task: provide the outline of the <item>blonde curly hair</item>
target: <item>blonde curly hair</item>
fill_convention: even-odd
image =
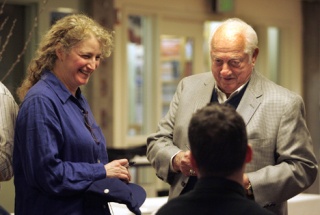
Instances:
[[[113,48],[114,33],[105,29],[95,21],[87,16],[82,14],[73,14],[65,17],[57,21],[43,37],[35,56],[31,61],[27,69],[27,75],[20,86],[17,90],[17,95],[22,102],[29,89],[39,81],[42,75],[44,70],[52,70],[57,58],[55,50],[58,43],[62,44],[63,49],[68,52],[77,44],[93,35],[99,41],[102,54],[102,58],[109,57]]]

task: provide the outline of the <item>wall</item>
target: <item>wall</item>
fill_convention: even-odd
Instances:
[[[320,42],[319,38],[320,26],[320,1],[317,0],[311,1],[304,0],[302,4],[303,4],[302,12],[303,16],[303,41],[304,47],[303,52],[304,70],[303,75],[305,87],[304,95],[306,107],[307,115],[307,120],[308,124],[314,144],[314,148],[319,162],[320,156],[320,135],[319,130],[320,126],[319,113],[319,99],[320,87],[319,83],[320,77]],[[320,193],[320,184],[319,173],[318,176],[318,180],[310,189],[311,192],[318,191],[315,193]]]
[[[242,18],[250,23],[254,26],[266,27],[269,26],[279,27],[281,36],[280,41],[281,49],[281,53],[279,76],[279,84],[300,94],[301,95],[303,91],[302,82],[301,59],[302,43],[302,37],[301,33],[302,29],[301,12],[301,5],[300,0],[273,0],[269,1],[257,0],[235,0],[236,9],[235,12],[236,16]]]

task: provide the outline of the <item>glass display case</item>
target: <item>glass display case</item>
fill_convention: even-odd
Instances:
[[[160,71],[161,73],[162,103],[162,117],[166,114],[169,108],[170,103],[176,90],[177,85],[182,78],[191,75],[193,72],[193,42],[192,38],[186,37],[182,37],[170,35],[162,35],[160,39],[160,63],[161,67]]]
[[[145,144],[148,135],[156,131],[159,120],[167,113],[178,84],[181,79],[192,74],[204,72],[203,59],[203,43],[204,41],[202,25],[197,22],[190,22],[178,19],[174,19],[164,16],[155,16],[149,13],[144,14],[134,13],[129,13],[125,16],[127,20],[124,30],[127,42],[123,46],[121,53],[125,53],[125,62],[121,61],[121,66],[123,73],[124,83],[118,91],[124,92],[123,97],[115,99],[121,101],[120,105],[124,105],[120,109],[116,111],[124,121],[116,122],[116,127],[125,129],[125,137],[118,135],[117,139],[125,141],[128,146],[136,146],[140,144]]]

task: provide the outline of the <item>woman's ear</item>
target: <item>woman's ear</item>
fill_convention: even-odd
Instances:
[[[61,60],[62,60],[64,51],[61,44],[59,42],[55,47],[55,53],[58,59]]]

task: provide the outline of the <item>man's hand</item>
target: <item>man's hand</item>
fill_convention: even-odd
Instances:
[[[249,182],[250,184],[249,179],[246,174],[243,174],[243,186],[246,190],[249,186]]]
[[[173,159],[173,167],[175,171],[180,172],[185,175],[188,176],[196,176],[196,174],[194,170],[192,168],[190,160],[190,152],[189,150],[185,152],[183,151],[182,151],[177,154],[176,155]]]

